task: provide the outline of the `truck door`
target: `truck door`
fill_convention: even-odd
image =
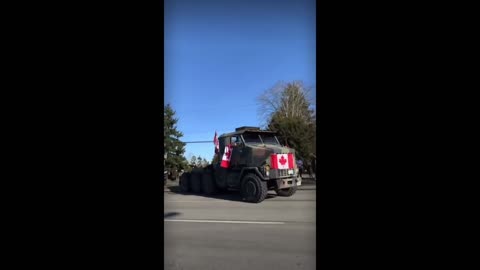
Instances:
[[[223,168],[220,166],[225,150],[225,146],[230,144],[230,137],[220,137],[219,140],[219,145],[218,162],[215,166],[216,170],[215,171],[215,180],[218,186],[222,189],[228,188],[227,187],[227,186],[228,169]]]
[[[241,160],[243,149],[243,144],[240,136],[232,136],[231,139],[231,143],[233,147],[232,151],[231,162],[230,160],[231,168],[234,169],[239,168],[241,164]]]

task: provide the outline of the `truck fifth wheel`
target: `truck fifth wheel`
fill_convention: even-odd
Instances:
[[[233,132],[221,135],[219,138],[220,150],[218,162],[203,168],[195,168],[190,172],[183,174],[180,180],[180,186],[184,192],[204,193],[208,195],[212,195],[220,191],[229,189],[239,191],[245,201],[256,203],[262,202],[267,196],[268,190],[275,190],[279,196],[292,196],[301,184],[301,180],[295,160],[295,150],[281,145],[274,132],[262,130],[256,127],[240,127]],[[228,167],[222,167],[221,162],[227,149],[231,149]]]

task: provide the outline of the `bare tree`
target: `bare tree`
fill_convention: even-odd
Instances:
[[[202,160],[202,167],[205,167],[209,165],[209,163],[204,157]]]
[[[267,128],[278,132],[282,143],[287,144],[295,149],[298,157],[306,161],[310,159],[311,155],[315,153],[316,137],[315,108],[313,100],[315,92],[312,93],[312,88],[306,88],[300,80],[295,82],[287,83],[280,82],[271,88],[265,91],[262,95],[258,97],[259,110],[259,114],[264,123],[263,126]],[[303,162],[307,164],[311,162]]]
[[[290,83],[279,82],[271,88],[266,90],[263,94],[258,97],[257,102],[259,106],[259,110],[258,112],[263,126],[267,126],[271,120],[273,118],[277,116],[288,118],[296,118],[297,120],[310,121],[315,118],[314,93],[311,88],[306,88],[301,81],[295,81]]]
[[[202,164],[202,157],[200,156],[197,157],[196,166],[200,168],[203,167]]]
[[[190,166],[193,167],[195,167],[196,166],[197,158],[194,154],[191,158],[190,162]]]

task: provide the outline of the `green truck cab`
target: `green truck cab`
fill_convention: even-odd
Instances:
[[[269,190],[275,190],[279,196],[292,196],[301,184],[301,180],[295,160],[295,150],[281,145],[274,132],[262,130],[256,127],[240,127],[233,132],[221,135],[218,139],[220,151],[216,163],[203,168],[195,168],[189,173],[184,173],[180,179],[180,185],[184,192],[204,193],[211,195],[223,190],[239,190],[244,201],[259,203],[265,199]],[[226,150],[230,156],[224,155]]]

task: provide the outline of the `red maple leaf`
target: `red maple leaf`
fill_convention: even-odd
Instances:
[[[284,166],[287,161],[284,157],[283,155],[282,155],[279,161],[283,167],[283,164]]]
[[[227,159],[231,159],[230,158],[231,153],[229,149],[227,147],[225,154]]]

